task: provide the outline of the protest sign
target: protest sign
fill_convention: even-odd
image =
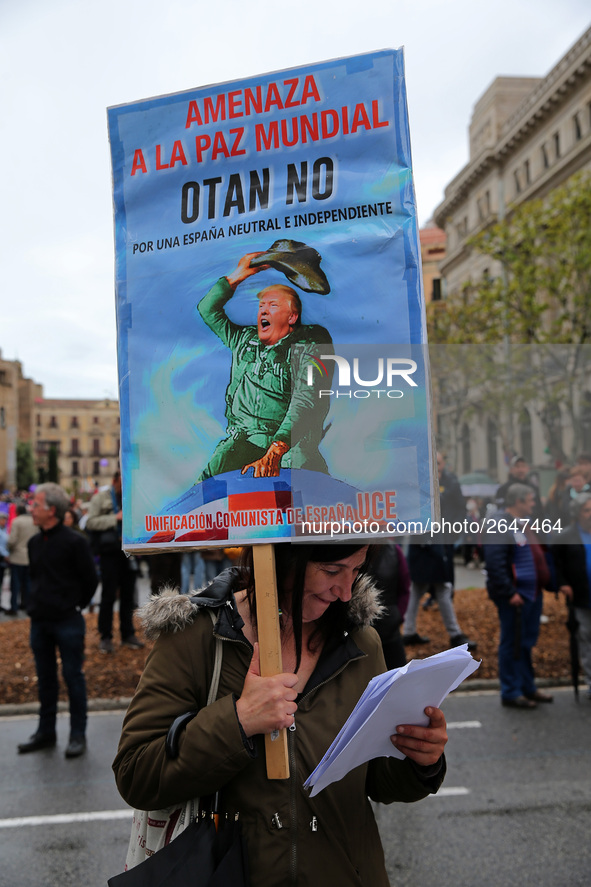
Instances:
[[[433,515],[431,424],[425,321],[402,50],[385,50],[116,106],[108,110],[114,189],[118,347],[125,549],[150,550],[404,532],[413,521],[426,526]]]

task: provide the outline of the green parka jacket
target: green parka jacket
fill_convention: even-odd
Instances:
[[[299,699],[294,730],[288,731],[290,772],[289,780],[267,780],[263,736],[254,737],[253,749],[243,738],[235,709],[253,652],[241,629],[243,623],[236,607],[232,590],[239,574],[235,569],[223,572],[206,590],[190,597],[173,594],[153,599],[143,611],[148,634],[158,637],[124,721],[119,748],[113,765],[120,794],[131,806],[145,810],[161,808],[221,790],[222,809],[230,814],[239,811],[247,844],[252,887],[286,887],[290,885],[356,887],[384,887],[388,884],[382,847],[369,798],[383,803],[416,801],[438,790],[445,772],[444,758],[433,777],[406,759],[380,758],[360,766],[310,799],[303,784],[336,736],[371,678],[386,670],[378,634],[366,624],[381,612],[375,590],[368,579],[357,580],[349,607],[352,628],[333,643],[326,643],[315,670]],[[212,678],[215,645],[210,615],[200,610],[204,605],[220,608],[214,633],[223,640],[223,663],[217,701],[206,707],[207,692]],[[180,736],[178,758],[169,760],[165,753],[165,738],[174,718],[191,710],[199,711]]]

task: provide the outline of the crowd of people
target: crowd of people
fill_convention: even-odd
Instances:
[[[10,605],[2,608],[3,615],[13,618],[26,613],[30,619],[30,643],[35,662],[39,702],[39,722],[34,734],[18,746],[18,753],[24,754],[55,746],[59,686],[58,655],[69,699],[70,733],[65,752],[67,758],[79,757],[86,749],[87,697],[83,665],[87,624],[81,612],[90,607],[100,582],[100,598],[98,616],[99,651],[106,654],[114,654],[113,633],[117,621],[122,647],[140,649],[145,645],[136,635],[134,613],[137,607],[138,561],[123,554],[121,541],[122,513],[120,472],[116,472],[110,485],[96,492],[89,503],[76,502],[56,483],[44,483],[18,496],[3,495],[0,500],[0,590],[3,590],[5,573],[9,573],[8,586]],[[147,557],[152,592],[157,594],[166,586],[180,587],[183,555],[173,553]],[[196,585],[212,579],[231,563],[235,549],[191,554],[190,572]]]
[[[507,481],[498,486],[493,496],[470,496],[466,498],[464,517],[471,521],[478,521],[498,511],[502,511],[506,503],[506,495],[511,485],[517,483],[525,484],[530,488],[534,498],[534,507],[529,521],[540,527],[540,535],[547,537],[558,535],[569,527],[573,520],[573,504],[578,496],[583,493],[591,492],[591,454],[581,452],[572,466],[564,466],[558,469],[553,483],[544,497],[540,494],[539,478],[526,459],[520,455],[513,456],[509,461]],[[484,564],[483,535],[469,532],[464,533],[462,550],[464,564],[471,569]]]
[[[544,499],[524,457],[511,458],[508,477],[488,503],[464,497],[457,477],[446,467],[444,454],[437,455],[442,517],[452,522],[487,514],[486,537],[456,533],[391,540],[374,547],[363,569],[381,595],[382,613],[375,621],[387,669],[406,664],[406,648],[430,641],[416,631],[421,606],[436,605],[452,646],[467,644],[470,651],[478,646],[463,633],[454,610],[455,559],[464,552],[464,563],[483,565],[488,593],[498,612],[500,631],[498,665],[502,705],[527,711],[553,699],[536,686],[531,653],[538,639],[544,589],[563,594],[570,613],[570,625],[577,638],[581,665],[591,695],[591,457],[583,453],[572,467],[560,471]],[[134,627],[139,563],[121,550],[121,476],[117,472],[109,486],[97,491],[88,503],[75,502],[56,484],[43,484],[21,496],[0,498],[0,588],[7,572],[10,604],[2,610],[10,618],[25,610],[31,619],[31,643],[37,670],[40,705],[39,727],[34,735],[18,747],[21,754],[54,745],[58,687],[57,656],[58,651],[70,701],[70,738],[65,754],[71,758],[83,753],[86,746],[86,692],[83,669],[86,624],[81,613],[101,587],[98,617],[99,650],[107,655],[115,653],[114,628],[118,628],[121,646],[138,649],[144,646]],[[219,549],[147,556],[152,593],[158,594],[164,586],[177,588],[184,594],[209,584],[236,561],[241,549]],[[540,521],[550,522],[556,531],[553,536],[540,530]]]
[[[483,566],[488,594],[497,609],[500,628],[498,659],[501,701],[504,706],[525,710],[553,701],[552,696],[536,688],[531,652],[537,643],[542,615],[544,590],[563,595],[569,611],[568,625],[576,642],[581,666],[591,700],[591,454],[580,453],[573,466],[561,468],[546,497],[541,497],[537,477],[524,457],[517,454],[510,459],[508,477],[488,500],[463,496],[458,479],[445,468],[445,456],[440,453],[438,459],[442,519],[464,525],[463,533],[413,539],[408,547],[411,584],[410,600],[404,624],[403,641],[408,645],[427,643],[429,639],[416,632],[416,621],[420,600],[427,592],[430,596],[422,606],[438,603],[442,620],[450,635],[450,644],[467,642],[470,650],[477,646],[460,633],[453,607],[455,554],[463,553],[463,563],[469,567]]]
[[[287,880],[295,860],[303,882],[338,878],[347,883],[387,884],[381,845],[370,802],[413,802],[438,791],[445,775],[446,718],[440,709],[427,706],[425,725],[393,724],[390,742],[403,757],[381,757],[366,762],[313,798],[297,786],[297,773],[311,772],[372,676],[406,663],[406,648],[429,641],[416,630],[424,596],[437,607],[451,646],[478,646],[462,632],[454,609],[455,559],[468,542],[452,525],[474,510],[440,453],[437,462],[442,517],[453,527],[440,535],[386,540],[384,544],[275,544],[283,673],[262,676],[252,553],[248,548],[150,555],[151,600],[143,609],[143,629],[154,646],[126,715],[113,771],[123,799],[141,810],[180,809],[193,798],[220,792],[227,816],[239,813],[247,843],[253,884],[263,887]],[[58,484],[44,483],[17,500],[0,500],[0,587],[8,566],[10,593],[9,617],[25,608],[30,618],[30,642],[37,674],[39,717],[35,732],[17,746],[19,755],[50,749],[57,745],[58,660],[69,698],[69,733],[65,758],[76,758],[86,753],[87,695],[83,664],[87,626],[83,614],[101,585],[97,626],[99,651],[113,656],[117,628],[122,647],[142,648],[136,625],[138,563],[121,552],[121,477],[117,472],[109,486],[96,492],[86,507],[72,501]],[[512,458],[509,476],[488,507],[486,538],[471,538],[485,566],[487,591],[499,617],[498,671],[502,706],[528,712],[554,699],[536,684],[531,654],[538,638],[545,589],[563,594],[568,605],[591,698],[591,458],[562,473],[544,500],[523,457]],[[291,772],[287,780],[266,779],[264,735],[288,728]],[[206,703],[216,647],[224,648],[216,699]],[[312,825],[310,834],[287,828],[286,810]],[[547,518],[562,531],[552,538],[533,523]],[[177,723],[173,753],[169,753],[171,728]],[[260,828],[266,816],[272,826]]]
[[[157,595],[164,586],[178,587],[185,594],[210,582],[221,572],[231,566],[239,554],[238,548],[192,550],[184,553],[150,554],[139,558],[123,556],[121,549],[121,473],[116,472],[110,484],[96,489],[90,499],[83,500],[67,493],[68,503],[62,523],[86,537],[90,545],[101,580],[100,604],[91,603],[91,608],[99,607],[100,650],[106,653],[113,652],[113,615],[115,602],[119,601],[119,628],[123,645],[138,648],[142,646],[130,621],[130,612],[138,607],[137,580],[141,574],[149,576],[151,592]],[[0,614],[12,617],[27,613],[30,587],[28,540],[40,530],[33,521],[32,510],[37,485],[28,490],[11,494],[7,491],[0,495],[0,589],[10,589],[9,606],[0,607]]]

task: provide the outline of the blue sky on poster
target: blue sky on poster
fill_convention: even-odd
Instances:
[[[84,5],[70,0],[5,0],[0,5],[0,70],[3,84],[0,153],[3,174],[0,188],[3,285],[1,299],[0,349],[4,358],[22,360],[25,373],[43,384],[46,397],[117,397],[110,162],[105,107],[315,61],[390,47],[405,46],[407,87],[419,223],[423,224],[443,197],[444,187],[468,159],[467,129],[474,104],[496,75],[544,76],[590,24],[588,0],[499,0],[493,5],[464,0],[368,0],[364,3],[306,0],[280,7],[265,0],[221,0],[215,5],[186,0],[88,0]]]

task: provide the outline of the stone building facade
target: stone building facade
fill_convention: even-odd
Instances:
[[[47,468],[50,449],[54,447],[58,455],[59,482],[66,490],[79,494],[92,493],[96,486],[106,485],[119,466],[120,423],[118,402],[114,400],[39,399],[35,406],[34,452],[38,467]]]
[[[530,199],[542,198],[580,169],[591,169],[591,27],[544,78],[497,77],[476,103],[469,129],[470,154],[468,163],[445,189],[444,201],[434,211],[434,221],[447,234],[447,254],[440,268],[449,295],[458,294],[465,283],[479,279],[491,261],[489,257],[477,255],[466,242],[496,220],[504,218],[516,206]],[[495,274],[499,269],[489,268],[489,273]]]
[[[0,494],[5,490],[15,492],[17,484],[17,443],[30,443],[37,471],[47,472],[50,449],[55,448],[58,460],[59,482],[68,492],[84,495],[92,493],[96,486],[107,484],[119,466],[120,423],[118,401],[112,400],[45,399],[41,385],[26,377],[19,361],[4,360],[0,351]]]
[[[17,361],[4,360],[0,350],[0,493],[4,490],[13,490],[16,484],[16,465],[17,441],[33,441],[33,432],[35,401],[42,393],[42,388],[24,375],[21,363]]]
[[[18,372],[16,362],[3,360],[0,356],[0,491],[14,487],[16,475],[16,448],[18,428]]]
[[[502,272],[490,257],[476,253],[467,242],[490,225],[509,216],[514,208],[529,200],[543,198],[580,170],[591,170],[591,27],[581,37],[545,77],[497,77],[476,103],[469,128],[469,162],[445,188],[444,199],[434,212],[434,223],[444,230],[447,237],[447,251],[440,265],[443,296],[458,297],[465,286],[476,282],[486,275],[496,276]],[[462,422],[461,427],[446,431],[444,414],[438,417],[439,445],[452,449],[452,463],[460,474],[483,469],[499,480],[505,480],[508,455],[496,433],[496,417],[483,412]],[[548,481],[554,476],[556,466],[549,459],[543,432],[535,409],[522,410],[515,424],[513,452],[522,452]],[[567,439],[571,431],[566,424],[563,430]],[[587,438],[591,444],[591,430],[587,429]]]

